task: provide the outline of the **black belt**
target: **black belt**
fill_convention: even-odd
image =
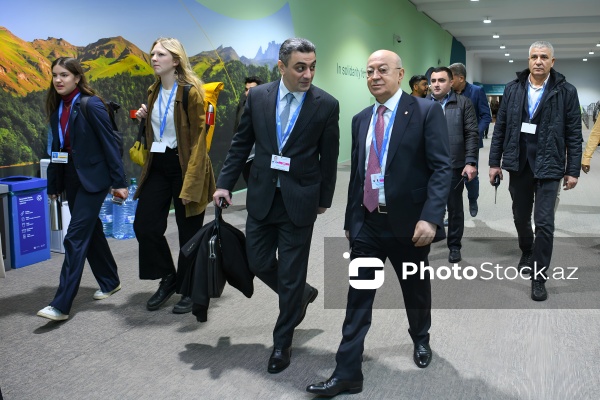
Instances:
[[[376,214],[387,214],[388,212],[387,206],[384,204],[378,204],[378,207],[371,212],[369,212],[369,210],[365,208],[365,210],[367,213]]]

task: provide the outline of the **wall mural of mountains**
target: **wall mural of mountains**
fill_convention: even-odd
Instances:
[[[125,111],[117,113],[117,120],[120,130],[124,132],[126,149],[133,143],[137,130],[135,123],[129,120],[127,110],[136,109],[145,101],[147,88],[154,80],[153,70],[150,65],[150,56],[134,44],[121,36],[100,39],[86,46],[76,46],[60,38],[35,39],[31,42],[20,39],[4,27],[0,27],[0,166],[6,166],[38,162],[40,158],[46,158],[47,138],[47,124],[44,112],[45,95],[51,81],[51,62],[58,57],[67,56],[79,58],[86,72],[86,77],[103,98],[118,102]],[[280,44],[272,41],[264,51],[260,47],[253,59],[239,56],[234,48],[221,46],[214,50],[204,51],[190,57],[193,69],[204,82],[224,81],[225,87],[219,97],[216,126],[211,153],[215,174],[219,172],[232,138],[235,110],[246,76],[257,75],[265,82],[280,78],[276,66]],[[128,176],[137,176],[140,170],[125,156],[124,160]],[[0,167],[0,176],[6,175]]]

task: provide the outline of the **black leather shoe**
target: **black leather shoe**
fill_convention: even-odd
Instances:
[[[181,314],[190,313],[192,310],[192,305],[193,303],[191,298],[186,296],[182,296],[180,301],[174,306],[172,312],[176,314]]]
[[[414,349],[413,359],[416,365],[420,368],[426,368],[430,364],[432,357],[432,351],[429,344],[415,344]]]
[[[530,251],[526,251],[528,252],[523,252],[518,265],[518,271],[522,271],[526,274],[531,272],[531,264],[532,252]]]
[[[460,249],[450,249],[448,260],[451,263],[457,263],[461,261],[462,260],[461,255]]]
[[[353,394],[360,393],[363,388],[363,380],[358,381],[342,380],[332,377],[325,382],[321,382],[310,385],[306,388],[307,392],[323,396],[332,397],[337,395],[343,392],[348,392],[349,394]]]
[[[545,286],[545,282],[541,280],[532,280],[531,292],[531,296],[532,300],[537,301],[544,301],[548,298],[547,292]]]
[[[472,201],[469,201],[469,210],[471,217],[476,217],[478,213],[478,204],[476,200]]]
[[[303,299],[301,312],[300,316],[296,325],[297,326],[302,322],[305,317],[307,310],[309,304],[313,302],[317,298],[318,294],[318,290],[316,288],[312,288],[307,298]]]
[[[150,312],[156,310],[163,304],[173,295],[175,291],[176,281],[176,274],[171,274],[161,279],[158,289],[152,297],[148,300],[147,304],[147,308]]]
[[[282,349],[274,348],[274,349],[269,359],[268,366],[268,373],[279,373],[286,369],[290,365],[291,355],[291,347],[286,349]]]

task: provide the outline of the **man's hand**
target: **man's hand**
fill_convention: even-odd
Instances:
[[[590,170],[590,165],[586,165],[582,163],[581,168],[583,172],[587,174]]]
[[[564,190],[569,190],[575,188],[576,184],[577,186],[578,179],[577,177],[573,177],[571,176],[565,175],[563,181],[563,186]]]
[[[115,196],[123,199],[127,199],[129,193],[127,188],[119,188],[117,189],[112,189],[112,193],[114,197]]]
[[[318,214],[322,214],[326,212],[327,208],[323,207],[318,207]]]
[[[412,240],[416,247],[422,247],[431,244],[435,236],[436,230],[436,225],[429,222],[423,220],[419,220],[415,228],[414,235]]]
[[[500,167],[490,167],[489,172],[489,180],[491,185],[493,186],[494,184],[494,179],[496,175],[499,175],[500,176],[500,180],[504,180],[503,179],[502,171]]]
[[[345,233],[346,238],[349,240],[350,238],[350,231],[348,230],[346,230]]]
[[[191,201],[191,200],[183,198],[181,198],[182,203],[184,206],[192,202]]]
[[[230,196],[230,192],[228,190],[224,189],[217,188],[213,195],[213,202],[215,206],[219,207],[221,197],[222,198],[224,198],[228,205],[232,205],[232,201]]]
[[[477,169],[475,166],[467,165],[466,165],[463,170],[461,174],[463,177],[465,173],[468,175],[468,181],[470,181],[475,178],[475,177],[477,174]]]

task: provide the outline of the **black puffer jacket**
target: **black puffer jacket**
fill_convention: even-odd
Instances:
[[[479,146],[478,123],[476,113],[473,105],[471,101],[468,97],[456,94],[452,89],[450,95],[444,109],[447,125],[449,138],[451,161],[451,165],[453,169],[463,169],[467,163],[477,163],[478,159]],[[431,99],[431,95],[426,96]]]
[[[563,75],[552,69],[542,101],[538,107],[540,114],[540,122],[536,130],[538,137],[534,176],[538,179],[561,179],[565,175],[576,177],[580,176],[580,170],[582,151],[582,139],[580,107],[576,88],[567,82]],[[520,73],[516,79],[507,84],[498,113],[490,149],[489,162],[489,167],[501,167],[506,170],[516,172],[520,170],[519,159],[521,127],[523,120],[523,111],[527,93],[527,81],[530,71],[526,69]]]

